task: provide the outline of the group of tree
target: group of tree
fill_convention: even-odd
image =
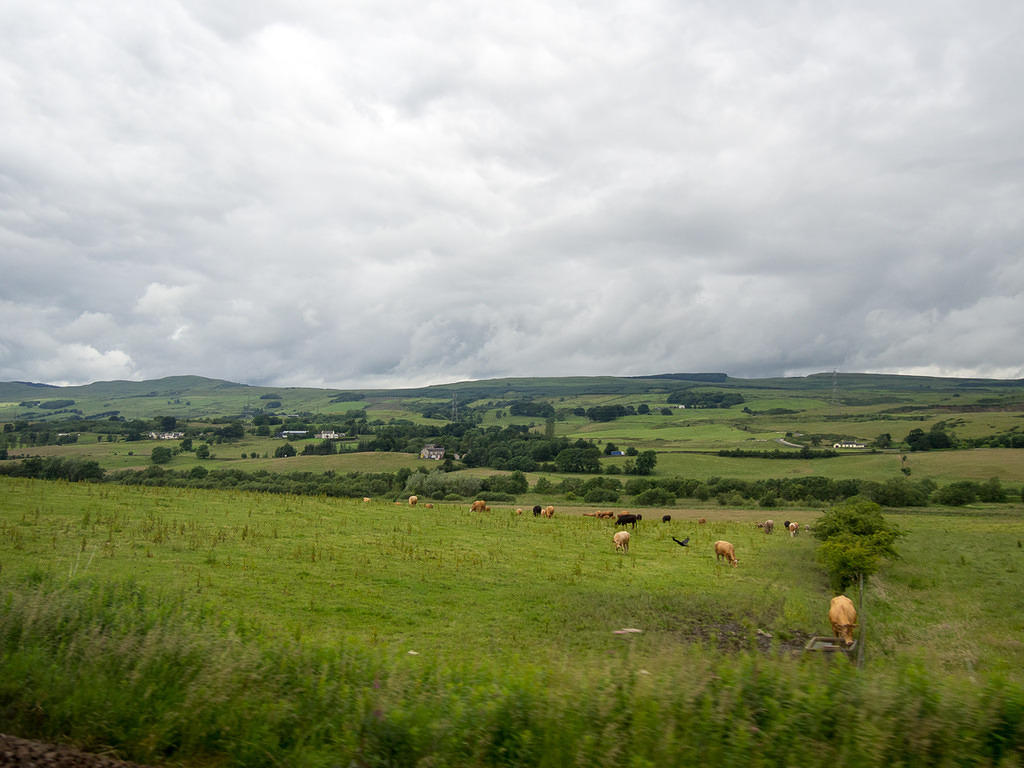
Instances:
[[[264,470],[249,472],[238,469],[211,469],[201,466],[175,471],[155,463],[146,470],[106,472],[94,460],[31,457],[22,461],[0,463],[0,475],[41,479],[159,485],[183,485],[207,488],[230,487],[291,493],[305,492],[354,497],[407,492],[439,499],[466,497],[482,491],[509,499],[527,492],[562,495],[568,500],[582,500],[590,504],[627,502],[640,506],[669,506],[681,499],[714,500],[723,505],[748,505],[752,503],[769,508],[789,503],[808,505],[838,503],[856,496],[884,507],[916,507],[934,503],[956,506],[978,502],[994,503],[1005,502],[1009,495],[996,477],[986,482],[958,481],[940,487],[930,480],[912,481],[905,477],[881,482],[852,479],[837,480],[821,477],[773,478],[749,481],[732,478],[711,478],[706,480],[678,477],[655,478],[638,473],[625,481],[605,475],[587,478],[568,476],[556,482],[542,475],[531,490],[522,471],[494,475],[481,485],[479,477],[436,470],[400,468],[389,481],[390,473],[349,473],[343,476],[332,472],[271,473]],[[639,465],[646,457],[643,451],[636,457]]]
[[[736,392],[710,391],[699,391],[688,389],[671,392],[666,399],[669,404],[679,404],[689,408],[729,408],[735,405],[742,404],[745,400],[742,394]]]

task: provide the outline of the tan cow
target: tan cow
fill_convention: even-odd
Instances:
[[[411,506],[416,506],[418,502],[418,496],[415,495],[411,495],[408,500],[408,504]]]
[[[853,631],[857,625],[857,613],[852,601],[843,594],[832,598],[828,614],[834,635],[842,641],[844,645],[849,646],[853,644]]]
[[[798,533],[799,529],[799,524],[795,522],[789,522],[788,529],[791,537],[795,537]]]
[[[372,500],[371,499],[370,497],[363,497],[363,503],[368,503]]]
[[[627,554],[629,550],[630,533],[624,530],[616,532],[613,536],[616,551],[622,551]]]
[[[485,500],[475,500],[471,505],[471,511],[476,512],[484,512],[487,506]]]
[[[546,518],[550,518],[553,517],[555,509],[554,506],[549,505],[542,510],[541,515]]]
[[[715,542],[714,546],[716,555],[716,560],[720,560],[724,558],[728,561],[735,567],[739,564],[735,554],[734,545],[728,541],[720,540]]]
[[[774,527],[774,520],[766,520],[763,525],[764,532],[767,534],[772,534]]]

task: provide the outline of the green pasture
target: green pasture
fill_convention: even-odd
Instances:
[[[902,468],[910,469],[910,480],[932,479],[940,485],[959,480],[984,481],[996,476],[1008,488],[1019,487],[1024,481],[1024,451],[1009,449],[982,449],[904,453],[895,452],[843,451],[838,457],[822,459],[771,459],[722,457],[710,454],[675,452],[658,454],[657,475],[680,476],[705,480],[711,477],[722,477],[750,480],[763,478],[819,476],[835,479],[861,479],[879,481],[903,477]],[[603,459],[608,463],[616,459]]]
[[[3,480],[0,529],[3,557],[0,584],[13,587],[27,579],[133,581],[176,599],[237,614],[232,620],[254,623],[264,633],[328,645],[356,641],[400,653],[411,651],[450,661],[467,652],[512,659],[543,646],[549,661],[595,660],[624,642],[614,631],[628,626],[644,630],[629,641],[633,653],[653,665],[696,641],[737,643],[746,648],[760,630],[783,642],[829,632],[824,613],[829,597],[826,578],[815,562],[813,537],[766,536],[752,525],[764,511],[705,510],[706,525],[675,509],[673,522],[662,524],[656,509],[633,531],[629,555],[614,552],[611,522],[573,514],[561,506],[553,519],[514,515],[511,505],[492,505],[492,513],[472,513],[466,504],[436,504],[433,509],[385,503],[243,493]],[[873,614],[872,658],[878,661],[925,654],[951,670],[1024,669],[1024,593],[1018,588],[1024,563],[1024,515],[1019,505],[952,513],[937,510],[892,517],[908,534],[898,547],[903,557],[876,577],[867,600]],[[720,537],[734,542],[741,567],[731,569],[714,560],[711,544]],[[789,511],[786,516],[812,525],[814,513]],[[674,544],[670,536],[691,538],[687,549]],[[948,634],[926,629],[947,622]]]
[[[68,743],[154,765],[325,768],[338,765],[551,766],[794,765],[817,767],[919,765],[1019,766],[1024,752],[1024,592],[1020,588],[1024,556],[1024,508],[1019,504],[959,510],[890,511],[887,516],[907,534],[896,543],[900,556],[869,579],[860,620],[866,665],[799,652],[809,636],[830,634],[826,613],[830,594],[812,536],[764,535],[753,523],[764,515],[756,510],[705,510],[703,526],[682,509],[666,524],[653,509],[632,533],[629,554],[613,551],[613,523],[559,510],[552,519],[516,516],[506,504],[481,515],[462,505],[416,506],[244,493],[0,479],[0,703],[5,732]],[[739,567],[716,562],[711,544],[720,537],[735,543]],[[817,513],[788,513],[807,527]],[[670,536],[691,539],[683,549]]]

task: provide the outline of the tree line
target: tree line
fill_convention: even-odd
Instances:
[[[201,465],[177,471],[154,465],[142,470],[104,471],[95,460],[31,457],[22,461],[0,463],[0,475],[38,479],[217,489],[228,488],[265,492],[344,497],[381,496],[399,498],[407,494],[447,501],[463,500],[485,494],[493,501],[511,501],[527,493],[593,504],[628,504],[640,506],[671,506],[681,499],[713,500],[724,506],[757,506],[771,508],[791,504],[815,506],[836,503],[858,497],[885,507],[917,507],[935,503],[955,507],[977,502],[998,503],[1009,501],[1010,494],[996,477],[984,482],[956,481],[940,487],[930,479],[915,481],[903,477],[882,482],[853,479],[835,480],[823,477],[773,478],[749,481],[732,478],[634,477],[625,480],[605,475],[585,478],[568,476],[556,481],[542,475],[531,487],[524,473],[518,471],[481,478],[422,467],[400,469],[393,473],[347,472],[306,472],[278,473],[265,470],[209,469]]]

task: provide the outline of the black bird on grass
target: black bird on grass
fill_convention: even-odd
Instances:
[[[687,538],[681,541],[672,536],[671,539],[681,546],[686,547],[691,537],[685,537]]]

